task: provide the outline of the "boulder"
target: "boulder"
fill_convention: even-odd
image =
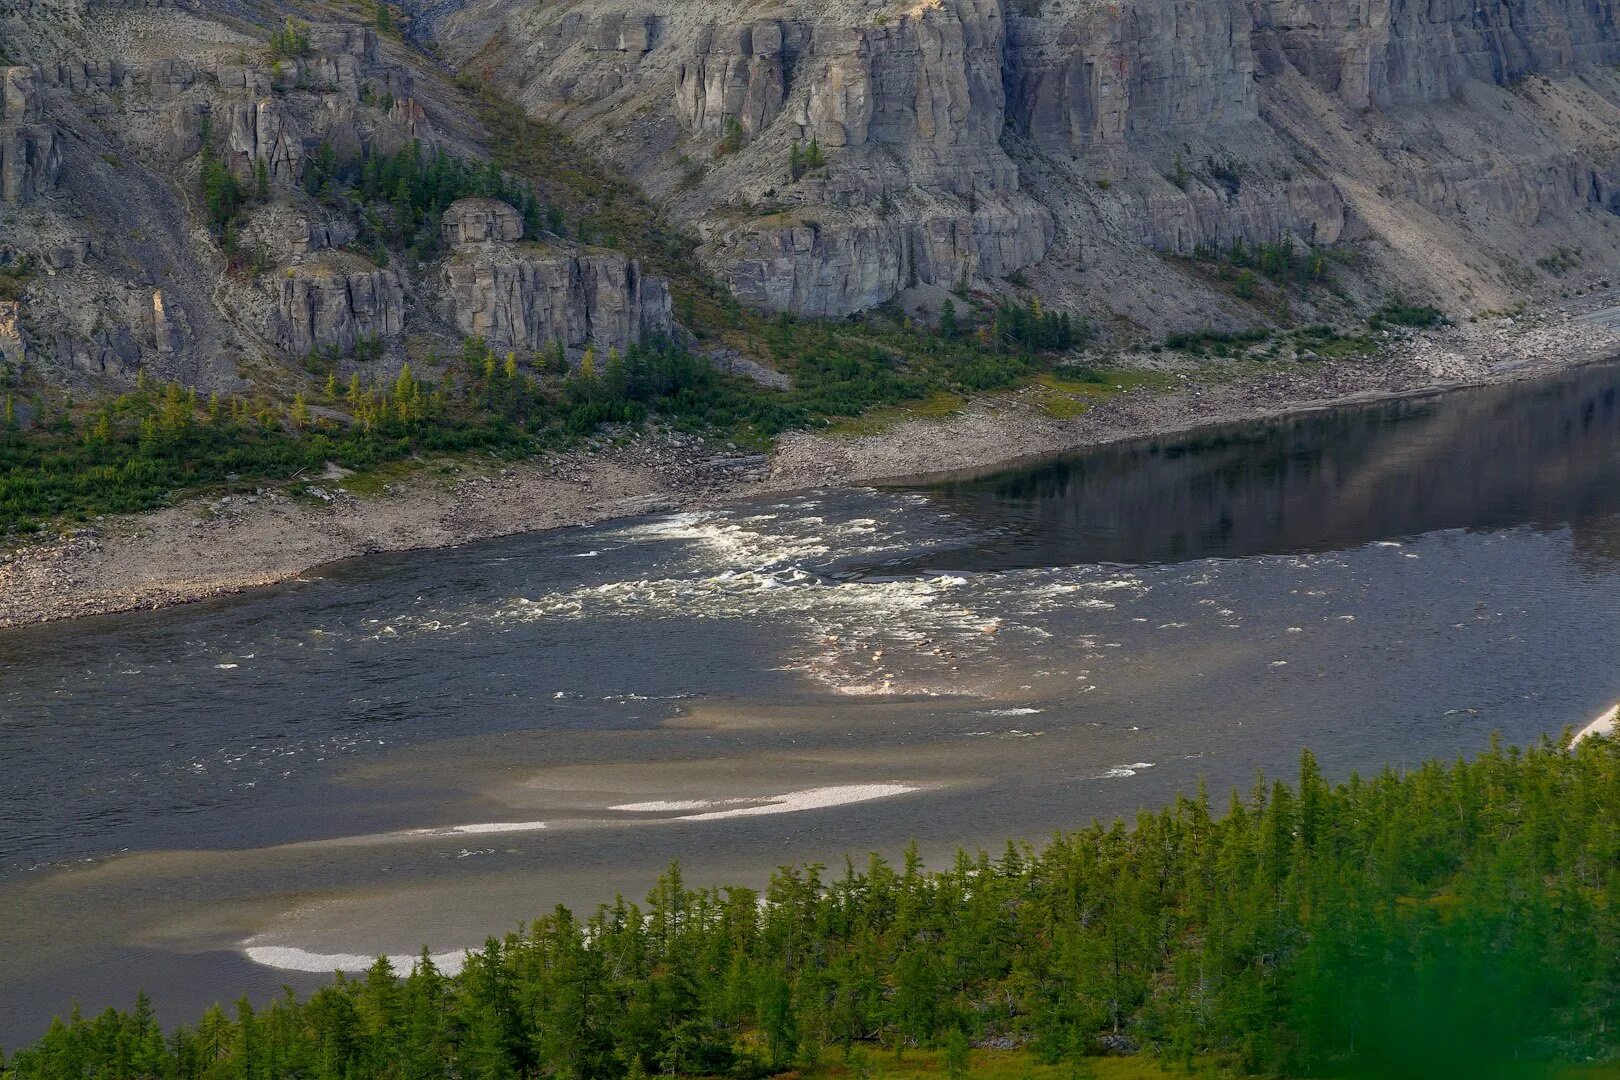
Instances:
[[[522,239],[524,231],[523,221],[517,210],[505,201],[486,197],[467,197],[455,201],[446,209],[442,217],[441,228],[444,241],[453,246],[497,242],[514,242]]]

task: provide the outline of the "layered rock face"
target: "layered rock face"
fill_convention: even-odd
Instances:
[[[1255,48],[1267,70],[1276,71],[1288,64],[1353,108],[1411,105],[1447,99],[1469,80],[1505,85],[1532,73],[1556,77],[1571,74],[1579,65],[1610,65],[1620,58],[1612,4],[1563,0],[1509,0],[1485,5],[1468,0],[1439,0],[1423,5],[1377,3],[1372,0],[1255,0],[1252,13]]]
[[[787,142],[815,148],[827,164],[808,164],[802,176],[784,176],[804,212],[782,224],[748,222],[714,232],[712,262],[742,300],[765,308],[834,317],[875,305],[914,285],[954,286],[965,281],[994,279],[1040,260],[1053,238],[1053,218],[1020,188],[1017,168],[998,143],[1005,118],[1002,61],[1005,30],[999,4],[990,0],[944,0],[902,11],[892,20],[853,25],[827,18],[755,25],[736,37],[736,57],[722,66],[717,93],[712,52],[702,64],[711,91],[687,115],[694,132],[722,131],[733,118],[743,136],[757,137],[779,117],[777,139],[763,142],[760,157]],[[783,73],[791,62],[795,91],[785,95]],[[711,26],[699,39],[710,47],[720,32]]]
[[[22,336],[20,304],[16,301],[0,301],[0,364],[19,366],[26,360],[26,346]]]
[[[418,137],[469,158],[478,150],[436,131],[420,98],[409,55],[363,24],[319,23],[307,27],[308,53],[275,61],[253,25],[208,4],[138,7],[69,2],[10,20],[0,11],[10,57],[26,62],[0,69],[0,202],[8,209],[3,247],[45,272],[29,276],[22,300],[8,313],[10,354],[26,348],[31,361],[63,382],[130,377],[138,370],[220,391],[242,388],[238,359],[345,353],[359,341],[379,340],[392,362],[412,308],[411,271],[382,268],[366,257],[335,250],[354,243],[362,225],[354,208],[307,198],[302,185],[310,161],[349,163],[365,153],[391,153]],[[205,141],[240,180],[249,205],[231,220],[231,244],[212,234],[202,217],[197,160]],[[430,317],[420,320],[423,333],[449,338],[448,329]]]
[[[396,271],[368,267],[359,260],[351,260],[334,255],[284,276],[276,283],[273,327],[278,346],[294,354],[346,352],[363,340],[379,341],[397,336],[404,328],[406,301],[404,285]]]
[[[1439,292],[1498,298],[1517,289],[1515,264],[1540,258],[1567,216],[1614,203],[1611,66],[1620,60],[1614,0],[1507,0],[1494,6],[1444,0],[1421,6],[1356,0],[1137,0],[1105,5],[1067,0],[926,0],[897,8],[873,2],[788,0],[768,9],[737,3],[649,12],[632,0],[579,0],[562,6],[523,0],[473,0],[434,8],[432,30],[453,56],[470,57],[527,106],[592,136],[603,128],[635,133],[601,147],[699,229],[707,261],[747,303],[831,317],[880,303],[916,285],[990,284],[1020,268],[1041,268],[1057,287],[1079,289],[1089,266],[1137,267],[1139,249],[1174,254],[1283,241],[1320,246],[1377,239],[1394,251],[1446,248],[1444,272],[1424,256],[1395,268]],[[1481,153],[1477,136],[1510,113],[1534,133]],[[1574,102],[1526,101],[1528,76],[1553,78]],[[1473,214],[1507,217],[1511,235],[1483,235]],[[627,23],[651,28],[628,43],[612,29]],[[1464,283],[1447,282],[1459,265],[1473,263]],[[1488,245],[1487,268],[1466,249]],[[813,139],[822,161],[801,156]]]
[[[1081,6],[1068,15],[1059,14],[1010,16],[1005,68],[1011,125],[1041,149],[1076,157],[1096,150],[1123,149],[1144,138],[1181,139],[1256,121],[1259,99],[1246,10],[1239,5],[1218,3],[1150,2],[1127,5]]]
[[[813,221],[791,226],[736,230],[716,249],[726,279],[735,295],[766,310],[789,311],[816,317],[837,317],[885,302],[903,289],[924,283],[952,287],[962,283],[997,278],[1037,261],[1052,238],[1051,218],[987,200],[985,205],[971,212],[949,205],[896,212],[897,222],[858,220],[829,228]]]
[[[265,170],[271,182],[285,186],[295,184],[301,175],[304,154],[302,138],[295,122],[281,102],[273,98],[262,98],[257,101],[237,103],[230,106],[226,148],[226,154],[235,171],[246,178],[252,178],[259,169]]]
[[[786,60],[783,24],[773,19],[739,27],[707,26],[700,34],[691,59],[679,65],[677,79],[677,108],[684,123],[691,131],[713,136],[724,135],[733,121],[740,133],[751,138],[764,131],[782,110],[786,92]],[[802,30],[795,24],[790,24],[791,31]]]
[[[453,246],[494,242],[515,242],[523,238],[523,221],[517,210],[506,202],[494,198],[470,197],[457,200],[447,208],[441,220],[441,230],[444,240]]]
[[[298,361],[315,352],[341,378],[386,379],[405,361],[451,356],[468,330],[511,348],[618,346],[675,332],[668,285],[623,256],[524,240],[525,223],[517,208],[495,199],[469,198],[452,204],[442,217],[440,247],[410,228],[396,230],[387,196],[358,200],[346,183],[365,158],[392,155],[417,141],[483,169],[490,152],[473,100],[407,46],[360,23],[319,22],[297,28],[310,45],[297,56],[276,58],[268,40],[284,14],[208,0],[147,5],[80,0],[26,0],[21,9],[0,3],[0,211],[0,264],[28,267],[0,307],[0,358],[61,384],[94,393],[128,384],[138,373],[225,393],[249,390],[257,373],[284,364],[303,377]],[[651,50],[660,22],[650,14],[567,22],[559,31],[600,59],[632,60]],[[209,202],[205,151],[236,174],[240,200]]]
[[[1281,318],[1282,304],[1244,303],[1210,260],[1240,242],[1336,248],[1333,297],[1280,295],[1293,318],[1347,321],[1396,290],[1464,313],[1554,294],[1620,260],[1620,0],[1434,0],[1426,6],[1351,0],[789,0],[654,6],[642,0],[421,0],[412,32],[431,33],[441,54],[528,108],[571,129],[582,147],[623,167],[675,223],[698,234],[700,256],[745,304],[833,319],[899,298],[913,311],[962,286],[993,295],[1025,289],[1137,339],[1177,330]],[[0,68],[0,201],[7,213],[3,257],[27,256],[40,268],[0,330],[0,348],[80,376],[127,375],[138,368],[221,389],[241,386],[231,358],[343,353],[375,339],[388,361],[451,349],[458,334],[480,333],[501,349],[610,347],[673,331],[668,287],[625,256],[532,241],[517,210],[493,199],[464,199],[443,215],[440,254],[407,258],[387,220],[305,190],[315,171],[423,141],[470,160],[484,160],[488,141],[469,99],[399,43],[359,24],[316,23],[308,55],[273,62],[260,28],[209,0],[156,8],[32,0],[27,17],[0,16],[13,66]],[[205,135],[249,193],[226,242],[199,209],[198,176]],[[31,12],[67,12],[51,27]]]
[[[443,309],[463,335],[483,337],[493,348],[537,351],[561,343],[567,350],[591,346],[622,349],[653,336],[669,337],[673,334],[672,303],[667,281],[643,274],[638,263],[614,252],[574,252],[540,244],[520,244],[524,225],[516,209],[499,199],[472,197],[458,200],[445,210],[441,227],[445,240],[455,248],[443,271]]]
[[[521,85],[521,98],[586,119],[627,116],[641,131],[619,144],[600,146],[656,190],[681,181],[674,216],[692,219],[704,234],[707,259],[742,301],[761,307],[836,317],[882,302],[910,286],[993,279],[1041,259],[1053,239],[1053,216],[1020,188],[1018,169],[999,143],[1004,121],[1003,57],[1006,24],[998,0],[926,0],[911,7],[850,12],[798,2],[765,12],[723,6],[650,11],[636,7],[503,5],[499,41],[481,38],[480,28],[494,29],[494,7],[432,16],[448,41],[489,46]],[[675,176],[637,152],[638,147],[667,145],[673,137],[687,151]],[[781,213],[713,214],[716,207],[768,203]]]
[[[29,66],[0,67],[0,203],[19,204],[53,187],[61,162],[54,129],[42,119],[38,81],[35,71]]]
[[[673,329],[671,298],[665,280],[644,275],[636,262],[616,253],[575,254],[557,251],[498,248],[489,250],[459,252],[445,267],[445,291],[452,318],[462,334],[483,337],[493,348],[538,351],[561,343],[567,348],[626,348],[649,337],[670,335]]]

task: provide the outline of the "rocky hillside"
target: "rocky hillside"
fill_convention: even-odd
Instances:
[[[833,319],[897,300],[914,314],[936,317],[949,293],[1040,295],[1048,308],[1088,316],[1117,342],[1206,327],[1355,319],[1394,294],[1463,315],[1584,291],[1608,274],[1620,250],[1620,42],[1612,0],[1379,5],[1359,0],[921,0],[747,0],[651,7],[634,0],[415,0],[382,13],[366,0],[285,6],[262,0],[119,3],[83,0],[0,0],[0,356],[70,386],[126,383],[139,368],[204,389],[274,388],[309,371],[338,376],[442,356],[476,333],[501,350],[572,354],[682,332],[658,256],[597,218],[562,214],[542,175],[489,167],[502,136],[481,93],[514,102],[627,174],[666,219],[697,236],[700,263],[745,307]]]
[[[489,134],[478,122],[476,104],[415,50],[373,27],[374,10],[301,9],[292,23],[283,10],[219,3],[182,6],[25,5],[8,13],[0,80],[0,352],[11,369],[26,367],[67,385],[124,385],[140,370],[208,390],[275,389],[300,368],[344,378],[357,371],[385,377],[406,361],[453,354],[465,335],[480,334],[500,350],[608,349],[675,332],[667,284],[621,252],[562,239],[559,212],[543,205],[530,179],[501,174],[488,164]]]
[[[415,32],[482,80],[582,134],[702,232],[704,258],[745,303],[827,317],[1012,276],[1058,304],[1107,318],[1127,334],[1276,317],[1280,297],[1224,272],[1232,246],[1288,245],[1303,259],[1315,248],[1334,287],[1292,302],[1291,316],[1331,318],[1378,295],[1400,291],[1462,314],[1582,289],[1607,273],[1620,249],[1620,39],[1610,1],[1520,0],[1379,4],[1356,0],[924,0],[748,0],[650,6],[631,0],[465,0],[422,4]]]

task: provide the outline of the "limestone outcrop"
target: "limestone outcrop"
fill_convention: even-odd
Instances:
[[[829,317],[869,308],[917,286],[998,286],[1006,275],[1028,269],[1060,297],[1154,325],[1179,306],[1208,320],[1207,304],[1166,305],[1139,284],[1141,258],[1282,243],[1320,248],[1363,243],[1379,263],[1366,288],[1402,287],[1480,307],[1507,301],[1538,275],[1527,269],[1603,213],[1595,248],[1620,256],[1614,163],[1620,159],[1620,43],[1615,0],[1507,0],[1491,8],[1456,0],[1413,6],[1357,0],[1134,0],[1108,5],[1059,0],[925,0],[896,7],[862,0],[788,0],[767,9],[733,0],[648,13],[633,0],[469,0],[429,5],[434,40],[537,113],[568,126],[631,173],[700,233],[703,257],[746,303]],[[1209,296],[1206,286],[1172,265],[1173,291]],[[627,41],[617,27],[650,27]]]
[[[402,333],[406,314],[406,293],[398,272],[367,266],[362,259],[330,253],[286,272],[275,284],[275,305],[271,328],[278,347],[300,356],[311,352],[347,354],[359,341],[385,341]]]
[[[653,336],[670,337],[674,330],[671,295],[666,280],[644,274],[637,262],[616,252],[576,251],[539,243],[520,243],[525,226],[517,210],[503,200],[470,196],[450,204],[442,218],[440,231],[452,250],[442,271],[443,313],[462,335],[483,337],[493,348],[538,351],[561,343],[565,349],[627,347]]]
[[[20,367],[26,359],[26,347],[22,332],[21,321],[21,304],[17,301],[0,301],[0,366],[11,367]]]
[[[468,197],[457,200],[446,209],[441,220],[441,231],[445,242],[453,246],[481,243],[515,242],[523,238],[523,220],[517,210],[508,203],[498,199],[483,197]]]
[[[837,317],[884,302],[903,290],[921,284],[952,285],[1001,277],[1038,261],[1053,239],[1051,220],[1044,215],[1032,216],[993,202],[970,212],[945,201],[930,208],[907,209],[894,214],[889,222],[857,216],[841,221],[806,220],[791,224],[738,229],[715,246],[722,275],[738,298],[766,310],[791,311],[815,317]]]
[[[446,305],[457,329],[463,334],[481,336],[495,349],[542,350],[560,341],[569,350],[588,346],[624,348],[652,336],[669,336],[673,329],[671,298],[666,281],[643,273],[638,263],[614,252],[573,253],[530,245],[488,245],[480,250],[465,250],[448,260],[444,274]]]
[[[1467,0],[1441,0],[1425,5],[1384,4],[1363,0],[1258,0],[1253,6],[1252,34],[1257,54],[1266,72],[1293,68],[1355,109],[1413,105],[1447,99],[1470,80],[1507,86],[1531,74],[1558,77],[1569,75],[1582,65],[1613,65],[1620,57],[1612,4],[1557,0],[1508,0],[1484,5]]]
[[[266,97],[231,106],[226,141],[226,157],[234,171],[246,179],[253,179],[262,168],[272,183],[288,186],[298,183],[305,153],[298,127],[285,105],[276,98]]]
[[[1084,5],[1046,15],[1010,14],[1006,62],[1009,124],[1043,150],[1075,156],[1106,149],[1122,149],[1143,138],[1185,139],[1257,120],[1260,103],[1246,9],[1237,4],[1145,1],[1128,5]]]
[[[16,20],[0,11],[8,67],[0,67],[0,259],[26,259],[21,304],[7,312],[9,355],[26,343],[31,366],[64,384],[122,383],[138,370],[213,391],[238,391],[260,366],[309,353],[348,355],[360,341],[380,341],[388,363],[403,358],[394,344],[419,311],[414,297],[419,278],[438,270],[392,260],[375,222],[335,194],[341,179],[313,198],[305,180],[354,168],[365,155],[390,155],[418,139],[465,159],[481,159],[464,100],[448,107],[449,85],[403,46],[362,23],[317,21],[298,30],[308,44],[278,57],[270,46],[271,18],[213,3],[137,6],[51,0]],[[205,147],[235,174],[240,190],[232,205],[208,205],[199,168]],[[452,331],[438,320],[422,316],[419,327],[438,349],[452,345]],[[441,134],[433,119],[449,115],[459,129]]]
[[[18,205],[53,187],[61,164],[61,156],[53,127],[41,117],[39,77],[33,68],[24,66],[0,67],[0,203]]]
[[[1421,7],[1356,0],[921,0],[791,0],[652,6],[641,0],[405,0],[409,43],[358,22],[314,22],[305,48],[272,52],[270,14],[208,0],[159,6],[32,0],[23,19],[0,12],[8,66],[0,68],[0,206],[5,212],[4,255],[31,265],[4,347],[77,384],[148,368],[158,375],[229,391],[265,361],[382,342],[380,361],[451,353],[460,334],[482,334],[500,349],[623,347],[648,335],[675,334],[668,286],[632,257],[533,235],[513,205],[474,197],[402,224],[382,192],[363,208],[340,197],[366,156],[390,156],[415,141],[481,163],[496,141],[476,103],[438,61],[569,131],[582,149],[618,165],[672,224],[697,236],[697,257],[745,305],[833,319],[894,301],[923,318],[949,289],[987,300],[1031,293],[1125,339],[1275,320],[1354,321],[1395,291],[1463,315],[1588,288],[1620,259],[1620,0],[1436,0]],[[1329,268],[1329,290],[1252,284],[1229,259],[1234,246],[1286,245]],[[243,202],[225,222],[205,216],[197,175],[205,142],[242,180]],[[613,245],[629,234],[594,227],[615,215],[567,205],[566,228]],[[543,201],[556,177],[532,177]]]
[[[353,221],[339,215],[323,214],[282,203],[273,202],[253,208],[242,215],[237,242],[245,249],[255,252],[268,262],[278,265],[300,262],[305,256],[350,244],[356,239],[357,229]]]
[[[782,24],[771,19],[739,27],[711,25],[703,29],[690,60],[679,65],[677,79],[678,108],[684,122],[694,132],[714,136],[724,135],[732,123],[742,135],[751,137],[763,131],[781,111],[785,100],[786,65]]]

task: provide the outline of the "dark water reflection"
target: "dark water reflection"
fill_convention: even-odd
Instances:
[[[880,572],[954,569],[980,571],[1100,562],[1135,564],[1329,551],[1446,529],[1571,526],[1582,548],[1600,559],[1617,554],[1614,532],[1603,523],[1620,510],[1620,393],[1614,368],[1604,366],[1555,382],[1506,386],[1121,444],[1017,470],[950,477],[928,487],[935,502],[998,531],[988,542],[879,565]]]

